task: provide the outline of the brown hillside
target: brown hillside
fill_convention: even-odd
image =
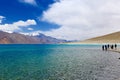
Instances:
[[[43,43],[41,42],[40,41],[40,40],[36,38],[28,36],[22,35],[23,34],[13,33],[8,33],[0,31],[0,44],[24,44],[24,43],[28,44],[32,44],[35,43],[33,44],[38,43]]]
[[[94,38],[88,39],[84,41],[81,42],[84,43],[120,43],[120,31],[118,32],[117,32],[109,34],[102,36]]]
[[[54,38],[41,34],[38,36],[29,36],[17,33],[9,33],[1,31],[0,32],[0,44],[50,44],[64,42],[64,40],[62,40]]]

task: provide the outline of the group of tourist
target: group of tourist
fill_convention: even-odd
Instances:
[[[107,51],[109,49],[117,49],[117,44],[112,45],[114,44],[110,45],[109,44],[107,45],[102,45],[102,50],[105,51],[103,50]]]

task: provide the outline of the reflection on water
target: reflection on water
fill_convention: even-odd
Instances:
[[[1,45],[0,48],[0,80],[119,80],[120,78],[119,76],[120,72],[120,60],[118,59],[120,56],[120,54],[112,52],[107,51],[107,52],[101,50],[98,48],[102,48],[100,46],[90,45]]]

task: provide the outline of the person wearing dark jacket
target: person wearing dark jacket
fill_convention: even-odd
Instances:
[[[103,52],[105,49],[103,44],[102,47]]]
[[[115,44],[115,49],[117,49],[117,44]]]
[[[105,49],[107,52],[107,45],[105,45]]]

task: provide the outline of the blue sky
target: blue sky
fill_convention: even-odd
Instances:
[[[103,35],[114,32],[119,31],[120,31],[120,0],[0,0],[0,29],[1,31],[10,32],[8,33],[16,32],[27,35],[37,35],[40,33],[42,33],[48,36],[49,36],[61,39],[72,40],[82,40],[94,37]]]
[[[36,3],[38,4],[34,5],[26,2],[22,2],[22,0],[21,1],[19,0],[0,0],[0,15],[2,15],[6,17],[8,22],[12,22],[22,19],[22,20],[31,19],[37,19],[38,16],[41,16],[44,10],[48,9],[49,5],[53,3],[55,1],[51,0],[36,0]]]
[[[33,0],[28,0],[28,3],[27,0],[26,1],[25,3],[25,0],[0,0],[0,15],[5,17],[5,18],[2,22],[2,24],[8,23],[6,24],[13,24],[11,23],[16,22],[20,20],[21,20],[25,21],[29,19],[34,20],[36,21],[37,25],[34,25],[30,26],[32,25],[28,26],[35,29],[33,30],[40,30],[45,31],[50,30],[50,29],[59,27],[58,25],[52,24],[48,22],[42,21],[39,20],[39,17],[42,16],[43,11],[47,10],[49,6],[50,5],[54,3],[56,1],[50,0],[36,0],[34,5],[33,3],[32,5],[32,1]],[[26,32],[30,32],[30,31],[23,27],[24,28],[23,32],[26,31]],[[31,1],[31,3],[29,2],[30,1]],[[34,26],[36,27],[33,27]]]

